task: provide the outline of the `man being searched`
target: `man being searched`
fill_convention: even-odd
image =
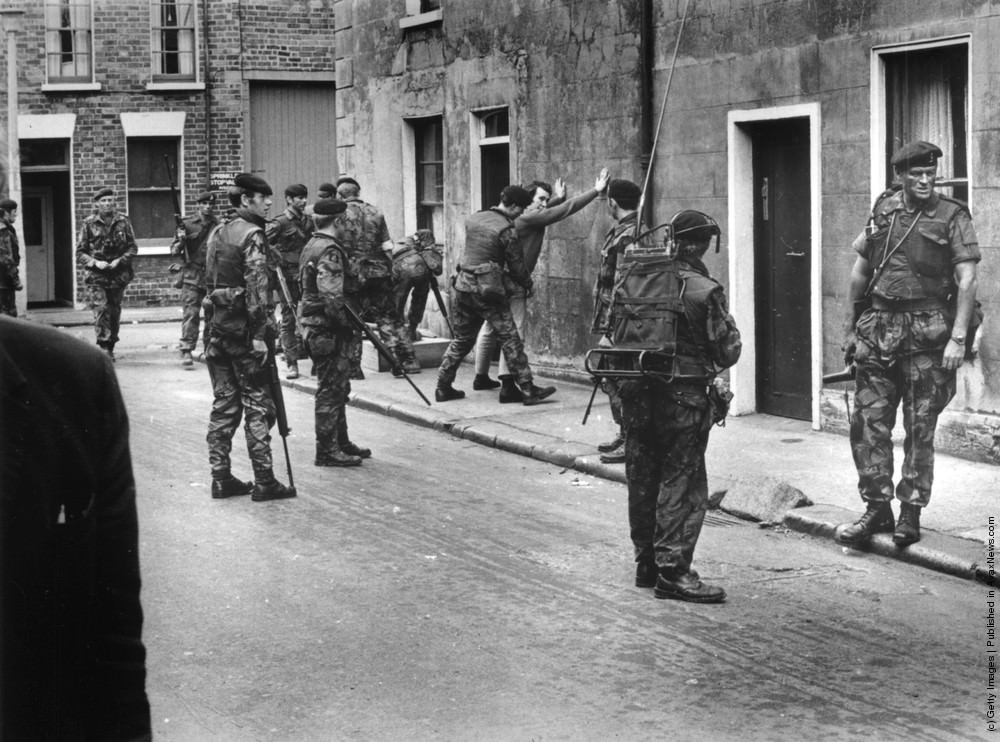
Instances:
[[[212,383],[214,396],[207,437],[212,478],[212,497],[217,499],[250,494],[255,502],[295,497],[295,489],[282,484],[274,477],[270,430],[276,420],[276,408],[266,385],[266,368],[274,337],[272,291],[273,276],[268,266],[268,246],[265,231],[266,217],[272,201],[272,190],[264,179],[244,173],[236,176],[228,195],[236,215],[212,234],[208,245],[206,263],[208,295],[206,299],[207,344],[206,359]],[[230,456],[233,435],[243,417],[246,443],[254,474],[254,483],[243,482],[232,475]]]
[[[555,187],[544,181],[533,181],[524,187],[532,194],[532,202],[515,221],[517,237],[523,253],[525,268],[530,276],[539,259],[544,240],[546,227],[563,220],[581,210],[607,189],[609,177],[607,169],[602,169],[596,179],[593,188],[577,196],[567,199],[565,182],[559,177],[555,182]],[[478,337],[476,351],[476,375],[472,387],[477,390],[492,389],[500,386],[499,403],[514,403],[523,401],[522,396],[508,367],[505,356],[501,354],[499,362],[499,383],[490,379],[488,373],[497,335],[491,324],[484,323]],[[513,319],[523,339],[526,316],[527,295],[522,286],[513,283],[508,285],[510,306]]]
[[[455,298],[452,320],[454,336],[444,354],[439,370],[435,397],[440,402],[463,398],[465,393],[452,387],[460,363],[473,347],[482,323],[487,322],[499,337],[509,370],[514,375],[525,405],[537,404],[554,393],[555,387],[536,387],[520,335],[512,314],[504,279],[504,273],[528,294],[533,286],[517,237],[514,221],[532,201],[532,194],[517,184],[503,188],[499,205],[469,216],[465,221],[465,244],[454,280]]]
[[[123,298],[126,288],[134,276],[132,261],[138,251],[131,222],[126,215],[115,210],[114,190],[102,187],[94,196],[96,213],[86,217],[79,233],[76,248],[77,260],[84,270],[89,302],[93,311],[97,344],[114,360],[114,347],[118,341]]]
[[[288,379],[295,379],[299,377],[298,361],[303,357],[300,335],[295,320],[295,304],[299,301],[301,292],[299,281],[299,261],[302,250],[312,231],[312,222],[304,212],[308,194],[306,186],[300,183],[287,186],[284,193],[286,208],[267,226],[267,238],[276,262],[275,271],[280,271],[290,296],[285,298],[284,289],[279,287],[280,323],[280,341],[284,352]]]
[[[302,290],[299,314],[305,348],[313,361],[313,370],[318,383],[315,399],[316,466],[357,466],[372,453],[370,449],[358,446],[349,439],[346,415],[346,405],[350,391],[350,348],[358,332],[346,315],[345,273],[350,269],[341,240],[343,229],[337,217],[346,210],[346,203],[337,199],[328,199],[316,203],[314,210],[315,230],[302,252],[300,264],[300,283]]]
[[[193,366],[192,353],[197,345],[201,319],[201,308],[205,295],[205,260],[207,237],[218,222],[214,213],[215,193],[206,190],[197,197],[198,214],[182,219],[183,227],[178,227],[171,249],[172,254],[182,256],[184,261],[178,283],[182,291],[183,312],[181,326],[181,337],[179,345],[182,365],[189,368]]]
[[[628,255],[619,256],[615,293],[617,298],[661,312],[636,323],[630,313],[614,319],[617,336],[643,337],[654,332],[663,314],[679,314],[660,326],[673,337],[670,375],[651,374],[618,379],[625,439],[630,531],[637,565],[635,585],[654,588],[655,597],[701,603],[723,603],[726,594],[721,588],[705,584],[692,568],[693,556],[709,503],[705,457],[712,422],[723,420],[729,403],[716,390],[716,374],[737,362],[741,349],[740,335],[729,312],[723,287],[711,277],[702,259],[714,236],[717,241],[720,231],[714,220],[699,211],[681,211],[672,220],[675,260],[665,262],[660,282],[646,275],[630,282],[630,271],[622,266]],[[619,332],[618,322],[635,322],[628,332]],[[653,296],[647,295],[651,289],[659,291]]]
[[[855,522],[838,527],[837,540],[848,545],[865,544],[874,533],[892,533],[894,543],[901,548],[920,540],[920,511],[930,500],[934,462],[934,438],[938,417],[956,393],[956,370],[969,353],[980,316],[975,303],[980,252],[969,209],[964,203],[935,192],[935,180],[941,151],[935,144],[919,141],[902,146],[890,159],[902,189],[886,191],[875,203],[869,225],[852,244],[857,254],[849,284],[848,338],[845,342],[845,360],[856,367],[855,407],[850,424],[851,447],[859,478],[858,489],[867,511]],[[906,438],[900,479],[894,487],[892,430],[901,404]],[[895,521],[891,506],[894,497],[900,501],[899,520]]]

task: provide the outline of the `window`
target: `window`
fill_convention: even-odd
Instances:
[[[52,83],[90,83],[92,79],[92,0],[45,0],[45,45],[47,82]]]
[[[399,20],[400,29],[413,29],[440,23],[443,19],[442,0],[405,0],[405,15]]]
[[[443,150],[443,117],[426,118],[412,121],[414,136],[417,211],[417,229],[432,229],[439,240],[443,238],[444,171]]]
[[[968,201],[967,136],[968,114],[968,46],[964,42],[883,53],[885,81],[885,157],[887,186],[895,177],[888,159],[898,148],[909,141],[924,140],[938,145],[944,154],[938,165],[938,185],[959,199]]]
[[[194,0],[151,0],[152,10],[151,34],[152,68],[153,80],[159,82],[182,81],[194,81],[196,77],[196,32]]]
[[[510,183],[510,153],[509,114],[507,108],[477,113],[479,124],[479,144],[481,183],[481,201],[480,208],[485,209],[498,204],[502,189]]]
[[[137,241],[141,245],[141,240],[159,242],[170,239],[175,231],[174,210],[165,158],[170,162],[170,170],[176,182],[180,177],[177,165],[179,161],[180,139],[173,137],[128,137],[127,142],[127,163],[128,211]]]

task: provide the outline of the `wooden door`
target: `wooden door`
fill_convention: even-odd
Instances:
[[[809,124],[805,118],[757,124],[753,132],[755,205],[754,209],[755,293],[757,329],[757,408],[764,413],[806,420],[811,419],[811,263],[812,259]]]
[[[26,264],[25,270],[27,299],[29,303],[53,302],[56,298],[55,285],[55,253],[53,235],[52,189],[26,189],[22,196],[23,246]]]

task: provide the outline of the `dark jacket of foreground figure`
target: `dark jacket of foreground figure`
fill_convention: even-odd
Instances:
[[[145,651],[141,638],[142,619],[135,489],[128,443],[128,421],[111,361],[102,352],[54,329],[0,317],[0,498],[2,602],[2,673],[0,683],[0,740],[150,740],[150,712],[145,690]]]

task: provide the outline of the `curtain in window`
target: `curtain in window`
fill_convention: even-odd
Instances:
[[[89,80],[91,76],[91,52],[90,48],[91,30],[91,9],[89,0],[80,0],[73,2],[66,0],[49,0],[45,6],[47,73],[49,80],[70,79],[82,79]]]
[[[909,141],[924,140],[937,144],[945,154],[938,165],[938,177],[947,179],[954,176],[954,157],[955,145],[951,82],[946,68],[939,58],[922,57],[914,54],[905,56],[899,62],[888,67],[890,98],[889,102],[891,142],[890,150],[894,151]]]

